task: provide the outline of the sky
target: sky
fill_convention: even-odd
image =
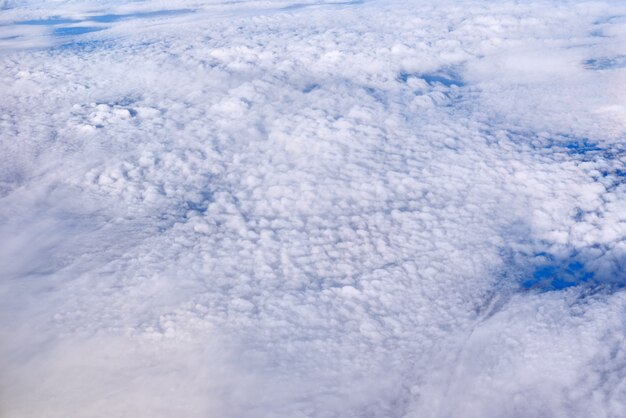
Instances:
[[[620,1],[545,0],[350,0],[346,1],[80,0],[0,0],[0,411],[2,418],[191,417],[320,417],[476,418],[621,417],[626,406],[626,4]]]

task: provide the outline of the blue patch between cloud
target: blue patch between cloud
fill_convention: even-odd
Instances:
[[[530,277],[522,281],[521,286],[524,289],[536,289],[544,291],[550,291],[561,290],[588,283],[594,279],[594,273],[587,270],[582,262],[577,260],[563,261],[556,261],[552,256],[546,256],[547,263],[535,267]]]

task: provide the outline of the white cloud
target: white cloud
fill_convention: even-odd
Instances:
[[[317,3],[309,7],[284,1],[230,3],[157,1],[126,4],[60,3],[10,2],[0,35],[1,118],[0,219],[0,405],[5,416],[168,416],[297,417],[368,416],[489,417],[512,416],[618,416],[626,401],[622,389],[624,227],[624,119],[614,110],[623,105],[620,83],[625,71],[618,65],[590,65],[588,60],[619,56],[622,5],[609,2],[413,2]],[[91,25],[103,31],[55,37],[55,29]],[[185,12],[155,15],[165,9]]]

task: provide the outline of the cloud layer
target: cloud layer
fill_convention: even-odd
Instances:
[[[230,3],[192,1],[127,3],[59,2],[5,1],[0,31],[0,115],[0,240],[0,415],[11,417],[209,416],[238,417],[618,417],[626,405],[624,379],[626,224],[624,145],[626,113],[623,55],[626,9],[617,2],[302,2],[275,1]]]

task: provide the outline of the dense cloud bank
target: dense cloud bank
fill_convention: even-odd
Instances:
[[[618,2],[536,1],[514,2],[469,1],[213,2],[48,2],[4,0],[0,19],[0,416],[11,417],[621,417],[626,407],[626,240],[626,144],[626,8]]]

